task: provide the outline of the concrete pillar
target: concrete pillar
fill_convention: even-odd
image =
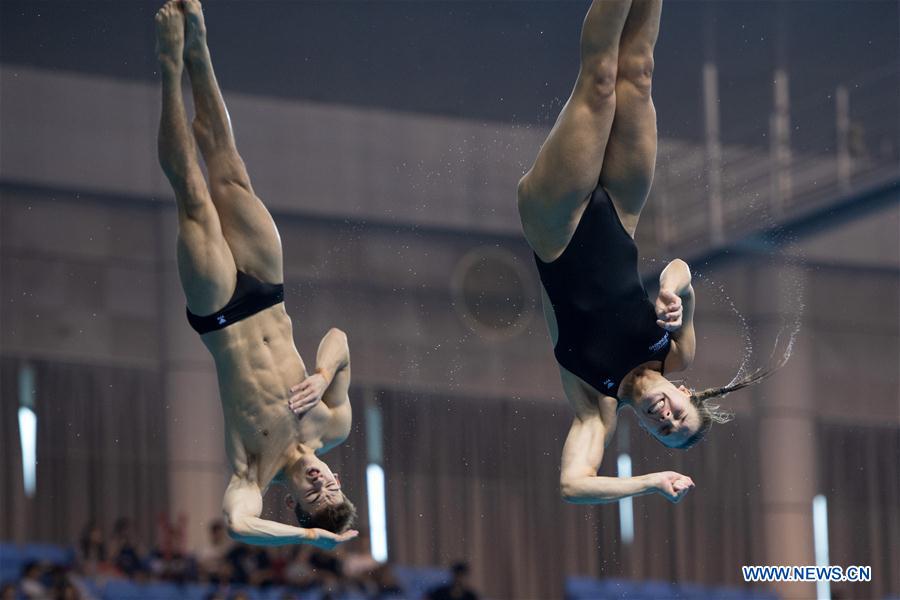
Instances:
[[[703,86],[704,96],[706,169],[708,180],[708,198],[709,210],[710,238],[713,245],[719,245],[723,242],[724,219],[722,201],[722,154],[720,138],[720,123],[717,66],[712,62],[707,62],[703,67]]]
[[[849,148],[850,119],[849,114],[849,95],[848,88],[843,85],[839,85],[836,90],[835,98],[836,116],[836,125],[837,171],[838,181],[841,191],[845,192],[849,191],[852,168],[852,160]]]
[[[218,386],[213,362],[198,336],[188,325],[184,311],[185,303],[174,258],[176,223],[174,209],[159,211],[160,243],[161,333],[161,365],[168,436],[167,450],[170,515],[173,520],[183,514],[187,519],[186,547],[195,550],[205,539],[206,526],[211,519],[221,516],[221,501],[228,475],[223,432],[223,416],[218,393]]]
[[[764,564],[781,565],[815,565],[811,503],[817,488],[815,406],[811,384],[815,376],[812,346],[799,337],[788,364],[755,392],[759,408],[760,462],[762,477],[762,508],[765,555]],[[804,278],[803,269],[780,265],[767,270],[759,280],[760,295],[757,300],[758,339],[770,345],[778,332],[791,322],[791,314],[800,305],[796,293]],[[815,598],[815,585],[808,583],[773,583],[773,587],[782,598]],[[757,347],[756,352],[759,361],[767,357],[771,348]]]
[[[722,202],[722,156],[720,126],[719,91],[717,64],[717,8],[715,3],[705,3],[703,25],[704,49],[704,62],[702,74],[705,133],[705,153],[708,193],[710,241],[713,246],[721,245],[723,241],[724,221]]]
[[[792,195],[792,177],[791,168],[792,160],[791,145],[789,79],[788,72],[783,68],[777,68],[774,75],[774,111],[770,119],[771,149],[771,159],[774,174],[773,185],[772,210],[775,216],[779,216],[783,214]]]

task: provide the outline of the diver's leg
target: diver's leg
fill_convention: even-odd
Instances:
[[[207,43],[205,22],[199,0],[183,0],[186,34],[184,58],[191,83],[195,109],[193,131],[207,167],[211,196],[218,212],[225,238],[230,246],[237,268],[267,282],[278,283],[283,282],[283,263],[280,237],[272,217],[260,199],[255,195],[244,163],[237,150],[229,116],[215,76]]]
[[[615,116],[600,177],[601,183],[614,201],[625,226],[633,232],[650,189],[655,167],[657,143],[656,114],[651,95],[652,74],[654,62],[653,53],[659,30],[662,0],[634,0],[622,33],[618,55]]]
[[[615,113],[616,101],[616,79],[621,34],[632,0],[594,0],[584,21],[581,36],[581,68],[572,93],[540,150],[533,166],[520,182],[518,192],[519,210],[526,238],[541,258],[549,260],[559,255],[567,244],[579,220],[586,201],[597,186]]]
[[[170,0],[156,13],[157,48],[162,74],[162,107],[158,139],[159,162],[175,192],[179,229],[177,244],[178,267],[188,306],[192,313],[203,315],[213,313],[226,304],[234,288],[236,273],[230,250],[222,234],[218,217],[198,162],[183,102],[181,81],[183,69],[182,50],[184,38],[184,19],[178,0]]]

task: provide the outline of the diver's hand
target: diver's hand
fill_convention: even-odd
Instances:
[[[322,529],[316,528],[307,530],[308,536],[304,542],[326,550],[332,550],[339,544],[346,542],[358,536],[358,531],[354,530],[349,530],[339,534]]]
[[[681,328],[682,324],[683,311],[682,300],[678,295],[668,290],[661,289],[655,303],[655,308],[657,319],[657,325],[667,331],[672,332],[676,331]]]
[[[670,471],[651,474],[655,491],[671,502],[676,503],[680,502],[695,485],[690,477]]]
[[[315,406],[321,399],[330,382],[320,373],[314,373],[306,378],[299,384],[292,387],[290,391],[292,395],[289,400],[289,407],[296,416],[301,417]]]

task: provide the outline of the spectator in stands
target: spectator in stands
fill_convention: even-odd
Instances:
[[[372,598],[386,598],[403,594],[389,565],[379,563],[372,555],[370,551],[370,541],[367,535],[361,534],[358,538],[349,542],[344,546],[340,546],[336,550],[341,557],[342,575],[348,584]]]
[[[478,596],[473,590],[468,587],[468,580],[469,568],[468,563],[460,561],[452,565],[451,569],[452,575],[451,583],[434,588],[427,593],[427,600],[478,600]]]
[[[274,585],[276,583],[273,560],[270,554],[270,548],[255,546],[249,546],[250,554],[254,557],[255,570],[250,573],[250,584],[254,586],[263,587]]]
[[[281,545],[267,548],[267,553],[269,558],[271,578],[274,584],[280,585],[285,582],[285,574],[289,566],[295,555],[294,549],[296,545]]]
[[[177,550],[167,550],[157,547],[148,558],[147,563],[149,570],[156,579],[178,583],[185,583],[196,579],[195,565],[193,558]]]
[[[340,558],[334,553],[315,549],[309,557],[309,563],[313,570],[316,584],[322,591],[323,597],[328,598],[337,597],[341,596],[344,591],[345,583],[342,577],[342,563]]]
[[[16,600],[16,587],[10,583],[6,583],[0,587],[0,600]]]
[[[309,557],[312,551],[312,547],[305,545],[291,546],[291,553],[290,558],[283,570],[283,579],[284,583],[293,587],[303,590],[313,587],[317,584],[317,578],[309,561]]]
[[[208,542],[199,549],[196,555],[199,576],[202,581],[210,581],[218,583],[230,581],[231,571],[227,556],[234,546],[234,542],[228,537],[224,522],[220,519],[216,519],[210,523],[208,530]]]
[[[401,598],[406,596],[395,575],[389,564],[380,564],[372,573],[372,577],[375,585],[374,597],[377,599],[394,598]]]
[[[360,584],[360,587],[367,591],[372,580],[372,573],[381,565],[372,556],[370,550],[370,544],[368,535],[361,533],[358,537],[337,550],[346,549],[342,558],[342,573],[345,578]]]
[[[49,577],[51,593],[47,597],[56,600],[86,600],[87,596],[72,580],[72,575],[66,567],[57,565],[52,568],[49,573]]]
[[[183,513],[175,521],[170,521],[166,515],[160,514],[157,520],[157,544],[147,560],[147,565],[150,571],[156,578],[166,581],[181,583],[196,579],[194,558],[188,555],[185,546],[187,519]]]
[[[80,572],[86,576],[93,577],[111,571],[111,566],[108,561],[106,544],[102,530],[96,522],[91,520],[84,527],[78,542],[77,555],[77,562]]]
[[[52,597],[56,600],[70,599],[77,600],[96,600],[91,590],[92,586],[88,579],[81,575],[75,570],[69,567],[58,565],[51,570]],[[93,578],[95,583],[99,579]]]
[[[126,517],[119,517],[115,522],[111,539],[111,557],[114,565],[120,572],[129,577],[134,577],[143,571],[142,559],[139,545],[136,541],[131,520]]]
[[[20,594],[25,598],[32,600],[44,600],[49,597],[49,591],[42,580],[44,572],[44,570],[40,563],[36,561],[29,561],[23,565],[21,573],[19,588]]]
[[[227,556],[231,571],[231,582],[236,584],[267,585],[272,582],[271,562],[267,553],[264,548],[251,546],[244,544],[236,544]]]

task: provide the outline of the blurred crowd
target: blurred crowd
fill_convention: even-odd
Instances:
[[[0,600],[11,600],[15,598],[72,600],[93,597],[85,580],[100,584],[111,579],[127,579],[136,583],[164,582],[212,584],[223,593],[212,593],[210,600],[233,597],[227,590],[234,586],[251,586],[256,587],[285,586],[297,592],[318,589],[324,597],[339,597],[348,593],[374,598],[404,598],[404,593],[389,565],[380,563],[371,556],[368,537],[364,534],[332,551],[323,551],[308,545],[261,547],[237,543],[229,537],[224,523],[220,519],[209,523],[206,541],[192,552],[184,550],[184,523],[160,521],[159,543],[149,550],[138,537],[131,519],[119,518],[115,522],[108,538],[97,523],[87,523],[77,543],[74,563],[68,566],[52,565],[31,562],[23,566],[18,583],[5,585],[0,593]],[[462,563],[453,566],[451,584],[430,591],[427,597],[441,600],[447,598],[470,600],[477,598],[464,583],[468,568]]]

